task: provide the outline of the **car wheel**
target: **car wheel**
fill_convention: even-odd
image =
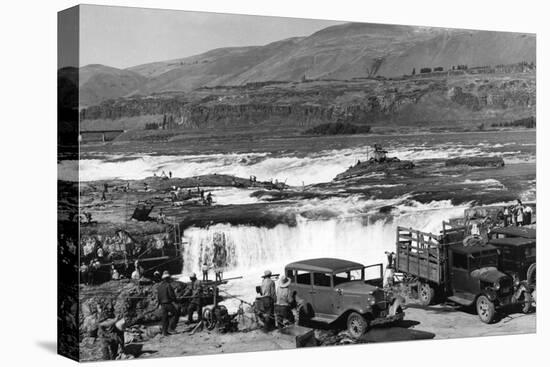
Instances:
[[[420,302],[423,306],[427,306],[433,303],[433,302],[435,295],[435,290],[427,283],[421,283],[419,290],[418,295]]]
[[[202,319],[207,329],[208,330],[212,330],[215,328],[216,324],[212,310],[209,308],[205,308],[203,311]]]
[[[531,312],[532,308],[532,302],[533,300],[531,294],[528,292],[524,292],[523,295],[522,303],[522,307],[521,309],[524,314],[527,314]]]
[[[348,332],[353,339],[358,339],[365,334],[368,330],[369,325],[367,320],[363,316],[356,312],[352,312],[347,319],[347,328]]]
[[[476,301],[476,307],[477,313],[482,322],[489,324],[494,321],[495,315],[496,314],[495,310],[495,306],[493,302],[489,300],[487,296],[481,294]]]

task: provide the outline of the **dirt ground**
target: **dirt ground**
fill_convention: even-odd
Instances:
[[[439,339],[519,334],[532,333],[536,332],[536,314],[513,313],[504,316],[494,324],[487,325],[481,322],[475,313],[445,305],[441,305],[426,307],[411,305],[406,310],[405,319],[395,326],[372,329],[359,343],[382,342],[425,339]],[[188,332],[189,328],[181,319],[177,329],[178,334],[165,337],[158,335],[142,344],[133,346],[141,350],[136,354],[138,358],[159,357],[169,357],[187,355],[244,352],[267,350],[295,349],[295,339],[291,336],[284,335],[278,331],[264,332],[260,330],[222,334],[215,331],[199,331],[192,335]],[[315,335],[321,345],[336,345],[357,343],[348,338],[345,331],[341,332],[326,330],[315,330]]]

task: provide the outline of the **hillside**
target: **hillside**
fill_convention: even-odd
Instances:
[[[122,97],[137,91],[146,83],[147,78],[139,74],[129,70],[124,70],[97,64],[93,64],[80,68],[79,76],[80,96],[80,101],[81,105],[86,106],[97,104],[104,100]]]
[[[191,92],[168,93],[145,97],[137,97],[106,101],[99,105],[81,110],[81,126],[88,129],[97,126],[141,131],[135,137],[152,133],[144,130],[146,123],[160,123],[165,120],[171,122],[171,127],[158,133],[173,135],[184,134],[193,131],[210,131],[214,134],[254,131],[264,131],[270,134],[300,134],[317,125],[331,123],[348,123],[360,126],[372,126],[375,131],[398,129],[477,129],[480,124],[487,125],[511,121],[532,116],[536,114],[536,76],[534,67],[526,64],[517,64],[500,68],[478,69],[468,72],[460,71],[394,78],[357,78],[345,81],[333,80],[322,80],[299,82],[255,83],[242,86],[210,87],[199,88]]]
[[[447,70],[459,64],[471,67],[517,63],[522,61],[535,62],[535,35],[514,33],[358,23],[352,23],[325,28],[307,37],[290,38],[262,46],[239,47],[215,49],[202,54],[186,58],[140,65],[124,70],[95,65],[84,67],[82,85],[81,101],[85,107],[103,100],[135,94],[147,95],[166,92],[186,92],[205,86],[236,85],[269,81],[298,81],[304,79],[329,79],[346,80],[359,77],[375,76],[394,77],[410,74],[414,68],[417,72],[423,67],[442,67]]]

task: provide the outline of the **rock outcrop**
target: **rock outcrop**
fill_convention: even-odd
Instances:
[[[505,165],[504,161],[502,157],[458,157],[456,158],[449,159],[445,161],[445,166],[449,167],[454,166],[460,166],[460,165],[476,167],[502,167]]]

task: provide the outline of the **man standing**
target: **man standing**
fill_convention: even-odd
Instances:
[[[201,268],[203,276],[203,281],[208,281],[208,272],[210,267],[208,265],[207,261],[205,260]]]
[[[190,278],[191,282],[184,295],[191,298],[188,308],[188,324],[193,323],[193,313],[197,310],[198,318],[198,322],[202,321],[202,284],[197,278],[196,273],[191,273]]]
[[[277,291],[277,297],[275,307],[275,312],[276,316],[277,326],[280,327],[284,326],[284,321],[287,320],[291,323],[294,323],[294,316],[291,310],[291,306],[294,302],[293,298],[288,288],[290,284],[291,280],[284,275],[280,279],[279,285]]]
[[[170,335],[169,330],[175,331],[179,318],[179,313],[177,309],[174,305],[176,301],[176,295],[170,283],[171,279],[170,275],[168,271],[164,271],[162,275],[162,280],[157,290],[158,296],[158,302],[161,308],[162,320],[162,335],[165,336]]]
[[[277,298],[276,291],[275,282],[271,278],[273,273],[269,270],[265,270],[261,286],[261,295],[267,298],[266,301],[267,302],[266,307],[267,319],[266,326],[273,325],[274,317],[274,304]]]

